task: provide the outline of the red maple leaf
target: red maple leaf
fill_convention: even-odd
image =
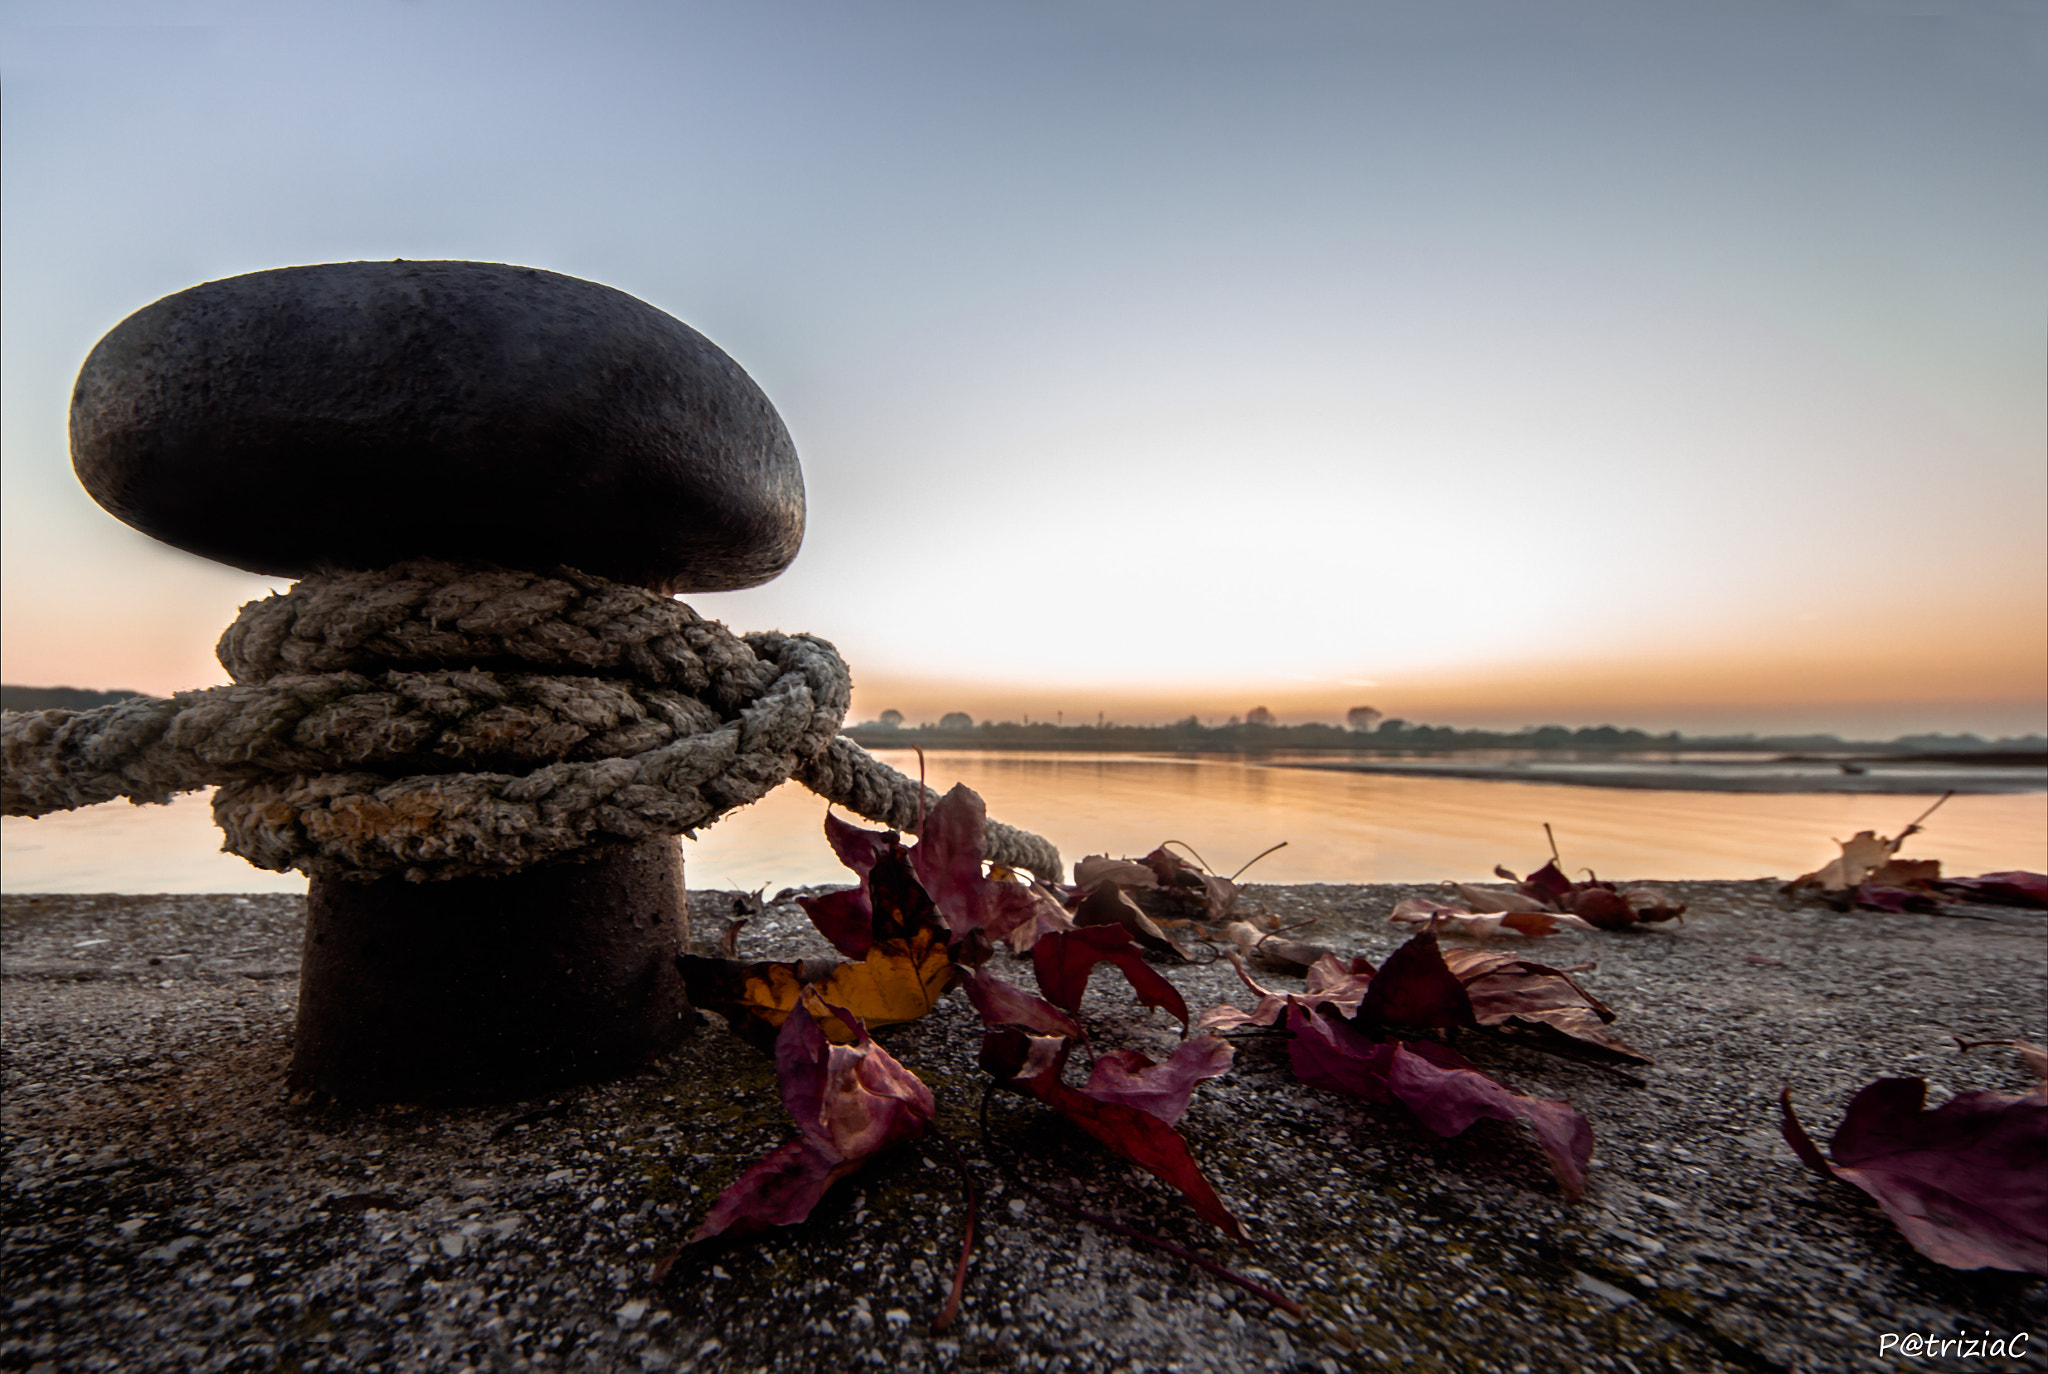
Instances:
[[[856,1031],[854,1045],[831,1045],[810,1009],[801,1006],[785,1020],[775,1046],[778,1088],[801,1133],[752,1165],[721,1194],[688,1243],[695,1244],[721,1234],[736,1235],[803,1221],[833,1184],[891,1145],[923,1134],[933,1122],[934,1100],[925,1084],[871,1039],[852,1013],[833,1007],[831,1013]]]
[[[1891,1078],[1874,1082],[1856,1093],[1831,1141],[1832,1162],[1813,1144],[1793,1111],[1789,1086],[1781,1092],[1781,1130],[1794,1151],[1815,1172],[1855,1186],[1874,1198],[1909,1242],[1925,1256],[1954,1269],[1994,1268],[2048,1275],[2048,1088],[2017,1096],[1982,1090],[1960,1092],[1934,1111],[1925,1110],[1926,1081],[1919,1078]]]

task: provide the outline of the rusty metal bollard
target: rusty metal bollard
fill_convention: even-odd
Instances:
[[[418,557],[544,571],[563,566],[664,593],[751,587],[776,575],[795,557],[805,525],[802,479],[791,439],[765,395],[731,358],[688,327],[626,293],[546,271],[488,263],[396,261],[285,268],[208,283],[160,300],[122,321],[90,354],[71,407],[74,468],[93,498],[131,526],[184,550],[265,575],[377,568]],[[312,874],[291,1083],[347,1100],[445,1100],[516,1096],[623,1071],[676,1044],[693,1020],[674,961],[688,943],[682,855],[675,836],[661,835],[510,873],[415,882],[401,876]]]

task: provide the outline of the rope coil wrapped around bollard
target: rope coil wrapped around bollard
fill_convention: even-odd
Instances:
[[[7,712],[0,724],[6,815],[37,816],[123,797],[147,803],[211,786],[225,849],[267,869],[362,880],[401,875],[416,882],[508,873],[605,845],[694,832],[790,779],[870,820],[912,833],[937,795],[838,734],[850,701],[851,673],[830,643],[809,634],[735,633],[665,595],[563,568],[542,574],[418,559],[375,571],[317,573],[282,594],[246,604],[217,648],[232,684],[80,711]],[[1042,837],[990,820],[988,857],[1053,882],[1061,877],[1058,851]]]

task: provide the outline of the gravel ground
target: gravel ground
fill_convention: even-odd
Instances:
[[[1617,1029],[1658,1063],[1622,1073],[1465,1036],[1460,1047],[1523,1092],[1569,1099],[1591,1120],[1598,1144],[1589,1194],[1568,1206],[1520,1129],[1487,1122],[1444,1142],[1381,1109],[1299,1085],[1271,1044],[1245,1044],[1231,1074],[1202,1088],[1182,1125],[1200,1161],[1261,1244],[1235,1250],[1156,1186],[1019,1097],[991,1103],[992,1144],[1038,1185],[1218,1258],[1297,1297],[1309,1314],[1299,1322],[1193,1267],[1048,1209],[1005,1178],[979,1137],[978,1024],[958,996],[885,1042],[929,1082],[981,1188],[981,1226],[960,1321],[933,1332],[958,1255],[965,1210],[946,1155],[909,1146],[843,1184],[806,1225],[684,1265],[658,1286],[648,1272],[746,1163],[790,1133],[766,1062],[713,1024],[639,1075],[543,1100],[484,1109],[344,1111],[292,1099],[285,1090],[304,903],[296,897],[9,896],[4,903],[4,1060],[0,1368],[40,1370],[1299,1370],[1802,1370],[2039,1368],[2048,1361],[2048,1282],[2010,1274],[1949,1272],[1912,1252],[1862,1194],[1807,1174],[1778,1137],[1775,1096],[1785,1083],[1823,1142],[1853,1090],[1882,1075],[1925,1075],[1935,1102],[1964,1087],[2026,1088],[2017,1057],[2001,1049],[1957,1055],[1951,1036],[2047,1038],[2048,923],[2038,914],[1972,907],[1960,918],[1794,909],[1766,882],[1665,884],[1693,907],[1682,925],[1527,942],[1547,963],[1598,962],[1583,980],[1622,1014]],[[1381,958],[1403,938],[1384,915],[1406,887],[1253,887],[1250,906],[1317,925],[1296,936]],[[1879,1358],[1882,1334],[2013,1336],[2034,1336],[2022,1361]],[[1111,974],[1098,974],[1088,1013],[1101,1042],[1169,1047],[1173,1023],[1133,1014]],[[742,938],[748,958],[825,952],[794,903],[778,899]],[[1245,997],[1226,965],[1166,969],[1195,1008]],[[693,894],[698,931],[716,934],[734,894]]]

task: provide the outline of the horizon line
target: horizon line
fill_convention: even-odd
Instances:
[[[1106,732],[1118,730],[1164,731],[1187,730],[1206,732],[1265,730],[1277,732],[1308,730],[1331,731],[1347,737],[1446,735],[1515,739],[1556,735],[1576,740],[1589,735],[1657,742],[1723,743],[1727,742],[1903,745],[1922,741],[1994,744],[2048,744],[2048,733],[1988,736],[1972,731],[1949,732],[1935,731],[1910,732],[1887,739],[1849,737],[1830,731],[1692,733],[1678,730],[1658,732],[1612,724],[1573,727],[1555,723],[1507,728],[1445,726],[1390,717],[1365,728],[1322,719],[1281,724],[1276,720],[1258,721],[1231,716],[1223,723],[1206,723],[1193,715],[1171,721],[1135,722],[1100,719],[1095,722],[1034,721],[1027,715],[1023,720],[973,719],[950,725],[945,721],[894,722],[878,719],[846,723],[841,730],[879,734],[923,732],[958,733],[988,729]]]

